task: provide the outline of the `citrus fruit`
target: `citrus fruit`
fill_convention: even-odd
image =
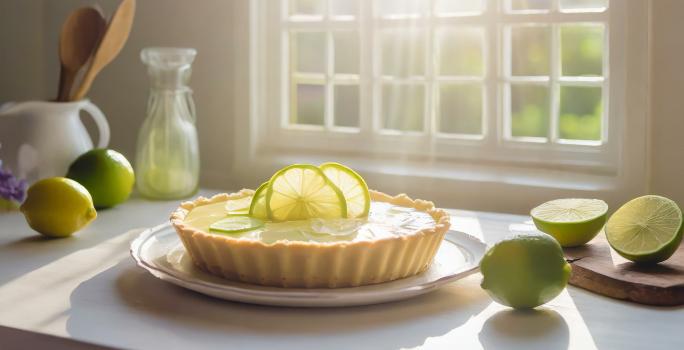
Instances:
[[[266,208],[266,190],[268,186],[268,181],[260,185],[253,195],[249,209],[249,215],[256,218],[261,219],[268,219],[268,214]]]
[[[353,170],[341,164],[329,162],[319,166],[329,180],[338,187],[343,194],[347,204],[347,216],[351,218],[367,217],[370,207],[370,197],[367,185],[361,176]]]
[[[210,225],[209,229],[212,231],[216,231],[226,233],[239,233],[256,229],[261,227],[264,225],[264,221],[245,215],[231,215],[226,218],[218,221]]]
[[[345,198],[340,189],[327,178],[321,169],[313,165],[301,164],[295,164],[284,168],[275,173],[270,180],[266,190],[266,208],[269,218],[274,221],[280,221],[303,220],[311,218],[347,218],[347,207]]]
[[[609,219],[605,228],[605,233],[609,243],[614,250],[624,257],[635,262],[648,263],[657,263],[665,260],[674,254],[682,240],[682,212],[675,202],[667,198],[655,195],[646,195],[629,201],[617,210]]]
[[[518,309],[533,308],[548,302],[559,294],[565,288],[571,272],[571,266],[565,261],[561,247],[555,239],[548,235],[539,233],[535,234],[527,233],[516,235],[505,239],[497,243],[488,250],[480,263],[480,267],[483,278],[481,285],[496,302]]]
[[[608,207],[604,201],[596,199],[589,199],[569,198],[553,200],[542,204],[532,209],[530,214],[536,226],[539,230],[552,236],[564,247],[569,247],[578,246],[587,243],[599,233],[605,224]]]
[[[52,237],[67,237],[84,227],[96,218],[97,214],[91,197],[87,190],[77,182],[63,177],[54,177],[41,180],[33,184],[28,190],[26,199],[20,208],[31,228],[44,235]]]
[[[66,177],[75,180],[85,187],[91,194],[95,207],[100,208],[105,208],[112,207],[125,201],[129,196],[132,190],[134,183],[134,172],[128,160],[121,154],[115,151],[107,149],[94,149],[81,155],[70,165]]]

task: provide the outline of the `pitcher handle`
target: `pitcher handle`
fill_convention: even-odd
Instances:
[[[95,122],[98,129],[99,137],[98,144],[97,148],[104,148],[108,145],[110,137],[110,131],[108,123],[106,118],[102,111],[94,104],[90,101],[85,101],[85,104],[82,105],[82,109],[88,113],[92,117]]]

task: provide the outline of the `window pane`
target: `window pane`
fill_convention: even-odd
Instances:
[[[586,140],[601,140],[602,100],[602,89],[599,87],[580,87],[562,86],[560,92],[559,135],[561,139]]]
[[[346,127],[359,127],[359,112],[360,108],[359,103],[359,87],[356,85],[336,85],[334,93],[335,99],[334,125]]]
[[[483,33],[481,29],[475,28],[460,28],[458,29],[444,29],[439,31],[438,38],[439,62],[438,66],[440,75],[467,76],[478,76],[483,74]]]
[[[438,15],[455,15],[473,13],[482,12],[484,4],[482,0],[437,0],[435,6],[436,11]]]
[[[422,13],[427,3],[425,0],[377,0],[377,11],[380,16],[416,16]]]
[[[560,5],[562,10],[588,10],[593,11],[602,10],[607,7],[607,0],[561,0]]]
[[[295,89],[293,89],[293,93],[291,105],[294,107],[291,112],[290,119],[290,124],[299,124],[322,125],[324,124],[324,104],[325,89],[324,85],[301,84],[297,84]]]
[[[549,90],[546,86],[522,85],[517,84],[510,87],[511,109],[511,135],[514,137],[548,137],[549,125]]]
[[[603,27],[595,25],[565,25],[561,27],[561,46],[562,74],[566,76],[602,76],[603,45]]]
[[[472,134],[482,134],[482,88],[480,84],[453,84],[440,86],[439,123],[439,131],[445,133]]]
[[[550,47],[550,28],[546,26],[527,26],[523,27],[511,27],[511,73],[515,76],[538,76],[549,75]]]
[[[424,71],[425,40],[423,31],[416,29],[403,29],[398,30],[387,30],[382,32],[382,65],[381,70],[384,75],[403,76],[422,75]]]
[[[298,72],[321,73],[325,72],[325,66],[326,62],[325,55],[325,33],[321,32],[295,32],[291,34],[290,49],[291,61],[294,66],[294,70]]]
[[[330,7],[331,14],[337,16],[357,16],[358,12],[358,4],[357,0],[331,0]]]
[[[290,0],[290,15],[323,15],[323,0]]]
[[[352,74],[359,74],[359,64],[360,58],[358,38],[358,32],[352,31],[342,31],[333,33],[335,60],[335,73]]]
[[[383,102],[382,111],[383,128],[387,129],[405,131],[423,131],[424,102],[424,88],[422,85],[396,84],[387,84],[383,86],[382,97]]]
[[[535,11],[548,10],[550,9],[552,0],[508,0],[508,8],[513,11]]]

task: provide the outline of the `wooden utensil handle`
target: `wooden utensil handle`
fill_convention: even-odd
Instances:
[[[63,102],[68,101],[75,78],[75,72],[70,72],[63,66],[60,72],[59,85],[57,100]]]
[[[73,101],[77,101],[83,99],[89,90],[97,73],[97,72],[89,68],[83,78],[80,85],[74,94],[72,94],[69,100]]]

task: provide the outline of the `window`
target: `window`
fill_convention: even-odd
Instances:
[[[620,142],[620,117],[610,113],[610,106],[621,103],[621,94],[613,94],[609,87],[611,81],[621,81],[624,65],[621,60],[611,60],[611,43],[623,33],[609,30],[623,18],[614,14],[621,2],[604,0],[373,0],[283,0],[262,6],[265,53],[263,59],[264,81],[259,146],[264,148],[350,152],[362,154],[406,154],[422,157],[466,159],[522,164],[560,165],[591,169],[615,169]]]

